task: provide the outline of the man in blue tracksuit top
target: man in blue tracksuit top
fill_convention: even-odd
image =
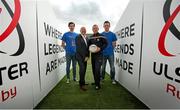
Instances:
[[[110,26],[110,22],[109,21],[105,21],[103,26],[105,30],[106,31],[102,32],[102,35],[104,35],[108,42],[108,46],[103,50],[103,61],[102,66],[101,77],[102,81],[105,77],[105,71],[107,60],[109,61],[110,67],[110,75],[112,80],[112,84],[116,84],[115,79],[115,74],[114,59],[114,48],[116,45],[116,43],[117,39],[115,34],[109,30]]]
[[[72,60],[73,74],[73,80],[76,81],[76,60],[75,56],[76,52],[76,45],[75,40],[78,34],[74,32],[75,24],[76,23],[70,22],[69,21],[68,26],[70,30],[69,32],[64,33],[63,37],[62,38],[62,48],[63,46],[66,52],[66,66],[67,82],[65,83],[69,83],[70,81],[70,68],[71,62]]]

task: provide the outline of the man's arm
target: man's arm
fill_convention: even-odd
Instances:
[[[116,45],[117,38],[115,33],[113,33],[113,40],[112,44],[115,49]]]
[[[106,48],[108,44],[107,39],[102,37],[101,39],[103,40],[101,40],[103,45],[99,47],[97,45],[97,49],[95,53],[96,53],[100,51],[105,49]]]
[[[76,44],[76,53],[77,53],[82,57],[86,56],[84,54],[84,53],[82,45],[83,46],[82,44],[80,35],[78,36],[77,36],[75,40]]]
[[[114,49],[116,46],[116,41],[115,41],[113,42],[112,43]]]
[[[81,45],[80,38],[78,35],[75,40],[76,46],[76,52],[80,52],[81,54],[81,47],[80,49]]]
[[[62,40],[61,46],[65,49],[66,44],[65,46],[66,36],[66,34],[63,34],[61,41]]]
[[[103,50],[107,47],[108,43],[106,38],[102,38],[103,46],[102,44],[101,50]]]
[[[66,42],[62,41],[61,45],[64,49],[65,47],[65,43]]]

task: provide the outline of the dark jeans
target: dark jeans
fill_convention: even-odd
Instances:
[[[67,79],[70,79],[70,72],[71,60],[72,62],[73,74],[73,78],[75,81],[76,77],[76,60],[75,55],[66,54],[66,69]]]
[[[81,60],[77,60],[79,65],[79,78],[80,76],[79,85],[81,86],[85,85],[85,75],[87,66],[87,62],[85,62]]]
[[[93,54],[91,60],[92,64],[92,68],[94,77],[95,85],[100,87],[100,73],[102,62],[102,55],[94,55],[93,57]]]
[[[108,59],[110,66],[110,75],[112,80],[115,80],[115,72],[114,59],[114,55],[109,55],[111,56],[103,56],[102,69],[101,74],[101,78],[104,79],[105,77],[105,70],[107,62]]]

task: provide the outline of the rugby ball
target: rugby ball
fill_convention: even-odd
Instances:
[[[89,50],[91,53],[95,53],[97,49],[97,46],[94,44],[93,44],[89,46]]]

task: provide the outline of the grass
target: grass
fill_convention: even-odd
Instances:
[[[94,82],[90,62],[88,62],[88,65],[86,73],[86,82],[90,84],[88,85],[87,86],[88,90],[87,91],[83,91],[79,89],[79,83],[71,80],[71,81],[70,84],[66,84],[66,77],[64,77],[54,89],[39,103],[35,109],[147,109],[149,108],[145,105],[129,92],[123,87],[119,84],[115,85],[112,85],[111,82],[110,77],[106,74],[105,80],[101,83],[102,88],[99,90],[95,90],[94,86],[90,83]],[[77,77],[79,76],[77,70]],[[71,73],[71,78],[72,80],[72,71]]]

